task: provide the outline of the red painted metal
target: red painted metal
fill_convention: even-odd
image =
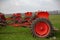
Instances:
[[[3,13],[0,13],[0,18],[4,20],[6,20]]]
[[[34,20],[31,20],[31,17],[32,17],[32,12],[27,12],[25,13],[25,17],[23,21],[21,13],[15,13],[10,17],[9,18],[5,18],[4,15],[1,14],[0,12],[0,17],[5,20],[9,21],[9,20],[13,20],[12,22],[14,23],[7,23],[7,25],[14,26],[14,27],[22,27],[23,26],[29,27],[35,19],[36,20],[36,18],[45,18],[45,19],[49,19],[49,13],[44,11],[40,11],[35,13],[35,16],[34,16],[35,17]],[[43,22],[43,21],[42,22],[37,22],[34,29],[34,32],[41,37],[44,37],[49,34],[50,30],[49,24],[46,23],[46,22]],[[14,21],[14,22],[13,21]]]
[[[18,21],[20,24],[22,20],[21,13],[15,13],[17,14],[13,14],[12,18],[13,17],[12,19]]]
[[[21,17],[21,13],[15,13],[11,16]]]
[[[40,22],[36,23],[34,31],[37,33],[35,34],[37,34],[41,37],[43,37],[49,34],[50,29],[48,24],[44,22]]]
[[[26,12],[25,15],[27,17],[31,17],[32,16],[32,12]]]
[[[14,20],[12,21],[13,23],[13,25],[11,22],[12,27],[14,24],[14,26],[18,25],[16,26],[21,26],[26,25],[24,26],[30,25],[31,25],[31,24],[33,20],[31,20],[32,14],[32,12],[26,12],[25,15],[25,19],[23,21],[21,13],[14,13],[11,17],[7,18],[1,17],[4,19],[5,21],[5,19],[9,21],[10,20]],[[48,12],[40,11],[42,12],[38,12],[35,14],[36,18],[34,20],[37,18],[44,18],[49,19],[49,15]],[[14,21],[17,21],[17,23],[15,22],[13,22]],[[0,14],[1,15],[3,16],[1,13]],[[7,24],[10,25],[10,23]],[[25,20],[27,21],[24,21]],[[29,21],[30,20],[32,21]]]
[[[25,20],[28,21],[30,20],[32,16],[32,12],[26,12],[25,15]]]
[[[19,21],[17,22],[19,23],[14,23],[10,25],[14,26],[18,25],[16,26],[21,26],[25,25],[26,26],[31,24],[33,20],[29,21],[30,20],[32,16],[32,12],[26,12],[25,15],[25,19],[23,19],[27,21],[25,22],[21,21],[23,20],[21,16],[21,13],[15,13],[11,16],[14,18],[6,18],[7,21],[8,19],[8,21],[12,19],[15,20]],[[49,19],[49,15],[48,12],[40,11],[42,12],[36,12],[36,15],[35,13],[36,18],[34,20],[37,18],[44,18]],[[15,17],[16,17],[16,18],[15,19]],[[22,22],[23,22],[23,23],[22,24]]]
[[[44,18],[49,19],[49,13],[48,12],[40,11],[42,12],[37,12],[36,15],[37,18]]]

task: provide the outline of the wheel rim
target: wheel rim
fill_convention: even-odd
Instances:
[[[35,29],[36,30],[34,30],[36,34],[40,37],[44,37],[48,35],[50,31],[50,29],[49,25],[45,22],[38,22],[37,24],[36,22]]]

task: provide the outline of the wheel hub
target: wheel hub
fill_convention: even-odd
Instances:
[[[40,22],[36,23],[35,27],[35,31],[38,35],[43,36],[47,35],[47,34],[49,31],[49,25],[47,23],[43,22]]]

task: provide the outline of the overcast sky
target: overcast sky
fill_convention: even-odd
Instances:
[[[9,13],[22,12],[23,13],[28,11],[32,11],[32,12],[40,10],[45,11],[51,11],[56,10],[60,10],[60,0],[0,0],[0,12],[7,13],[5,14]]]

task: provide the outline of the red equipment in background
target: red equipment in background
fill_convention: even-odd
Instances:
[[[54,29],[53,29],[52,25],[49,20],[49,13],[44,11],[39,12],[41,11],[37,12],[34,12],[34,16],[33,17],[33,12],[27,12],[23,15],[25,15],[23,19],[21,13],[15,13],[10,17],[9,18],[5,18],[5,17],[3,18],[0,18],[4,20],[4,18],[7,19],[6,20],[7,22],[6,26],[7,25],[8,25],[16,27],[20,27],[25,26],[26,27],[30,27],[31,31],[33,35],[33,36],[42,37],[43,38],[52,36],[53,32]],[[0,17],[3,17],[2,15]],[[11,22],[8,22],[9,21]]]

